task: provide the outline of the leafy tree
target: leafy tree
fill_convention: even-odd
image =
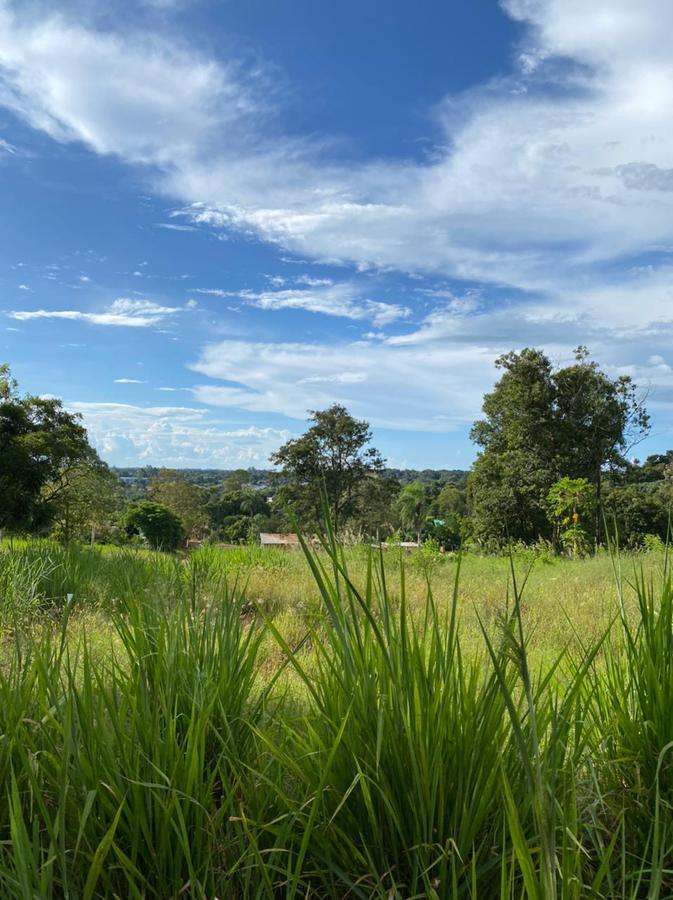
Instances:
[[[325,486],[332,523],[337,531],[350,520],[358,522],[361,511],[359,488],[365,478],[379,474],[383,468],[383,461],[377,449],[367,446],[372,438],[368,422],[354,419],[343,405],[334,404],[324,411],[311,411],[310,420],[314,423],[303,436],[289,441],[271,456],[271,462],[281,467],[285,483],[282,494],[305,524],[314,524],[321,522],[321,485]]]
[[[669,476],[673,469],[673,450],[670,450],[663,454],[656,454],[648,456],[642,464],[637,460],[633,460],[628,463],[624,471],[621,481],[624,483],[647,483],[660,481]]]
[[[358,510],[357,525],[362,536],[384,538],[391,534],[398,526],[396,506],[396,502],[400,489],[398,480],[387,473],[377,474],[366,476],[358,485],[356,504]]]
[[[452,484],[448,483],[442,489],[432,504],[433,511],[438,518],[449,519],[454,517],[459,519],[465,516],[467,511],[466,498],[465,492]]]
[[[225,491],[220,494],[211,494],[207,506],[211,529],[227,541],[234,542],[247,538],[252,522],[259,526],[258,530],[274,530],[270,521],[271,509],[265,492],[249,487],[243,487]]]
[[[656,535],[665,542],[669,536],[669,524],[671,508],[671,500],[666,483],[655,483],[629,484],[613,487],[606,491],[605,502],[605,524],[607,528],[607,538],[628,547],[640,547],[647,535]]]
[[[649,417],[630,377],[623,375],[611,380],[589,357],[587,347],[578,347],[575,353],[576,360],[574,365],[559,369],[553,374],[556,397],[555,416],[559,441],[558,453],[563,475],[586,478],[594,487],[596,496],[594,532],[597,542],[600,536],[602,511],[603,472],[605,468],[618,469],[626,465],[624,454],[649,431]]]
[[[86,431],[80,423],[80,417],[64,410],[60,400],[20,394],[7,365],[0,365],[0,498],[0,529],[33,530],[48,523],[53,505],[62,491],[66,489],[72,471],[101,465],[95,450],[89,444]]]
[[[402,526],[413,533],[420,544],[421,535],[428,508],[428,503],[424,487],[421,482],[417,481],[403,486],[397,500],[397,509]]]
[[[180,519],[185,534],[189,537],[201,537],[205,532],[208,525],[207,496],[204,489],[186,480],[179,472],[163,469],[150,483],[148,491],[149,499],[168,508]]]
[[[142,536],[152,548],[168,551],[174,550],[185,534],[180,518],[172,511],[161,504],[148,500],[144,500],[130,505],[126,510],[122,521],[129,536],[136,535]]]
[[[508,538],[531,541],[551,533],[546,506],[548,491],[561,477],[586,478],[596,490],[596,523],[600,522],[603,473],[605,469],[626,466],[624,454],[630,445],[648,430],[649,421],[642,400],[638,398],[635,386],[626,375],[611,380],[594,362],[589,361],[586,349],[579,347],[574,365],[555,369],[543,351],[532,349],[507,353],[495,362],[503,373],[492,392],[485,396],[483,406],[485,417],[473,426],[471,437],[482,448],[470,477],[469,492],[475,534],[481,541]]]
[[[74,539],[89,539],[93,544],[99,532],[110,526],[119,510],[121,494],[119,480],[104,463],[94,466],[86,466],[70,471],[67,481],[53,499],[51,504],[52,526],[52,535],[62,541],[69,542]]]
[[[241,490],[250,483],[250,473],[245,469],[236,469],[229,473],[223,484],[223,492],[227,493]]]

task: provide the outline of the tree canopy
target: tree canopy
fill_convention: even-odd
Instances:
[[[303,436],[289,441],[271,456],[271,461],[282,468],[282,475],[285,481],[283,492],[285,498],[293,507],[302,522],[314,525],[322,520],[321,489],[324,484],[333,525],[337,530],[352,520],[357,520],[361,507],[362,493],[359,489],[365,479],[378,476],[383,471],[383,460],[378,450],[369,446],[371,434],[368,422],[353,418],[342,404],[334,404],[324,411],[311,411],[309,420],[314,423]]]
[[[102,465],[95,450],[91,446],[79,416],[66,412],[60,400],[29,395],[21,396],[7,364],[0,366],[0,498],[0,527],[15,530],[34,530],[48,523],[55,503],[60,494],[67,489],[73,472]]]
[[[206,533],[208,526],[207,495],[204,489],[186,480],[178,471],[163,469],[151,481],[148,488],[148,498],[172,511],[180,520],[186,536],[200,538]]]
[[[507,537],[529,541],[550,534],[550,524],[546,514],[546,499],[553,484],[563,477],[587,479],[596,492],[595,534],[600,523],[603,474],[605,469],[626,468],[625,451],[649,429],[649,419],[635,385],[627,375],[612,379],[590,360],[586,348],[580,346],[575,353],[575,363],[556,369],[542,351],[529,348],[501,356],[495,363],[504,372],[493,390],[484,397],[483,408],[485,417],[474,424],[470,436],[481,449],[470,479],[470,496],[475,532],[480,538],[500,540]]]
[[[128,535],[140,535],[153,549],[173,550],[184,537],[185,533],[180,518],[173,512],[161,504],[149,500],[145,500],[129,505],[125,512],[124,523]]]

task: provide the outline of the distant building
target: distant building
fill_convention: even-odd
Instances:
[[[291,548],[300,546],[298,535],[294,533],[260,533],[260,542],[262,546],[270,547]]]
[[[384,550],[400,548],[406,551],[417,549],[419,549],[421,545],[416,541],[402,541],[390,543],[384,541],[379,544],[372,544],[373,547],[380,548]]]

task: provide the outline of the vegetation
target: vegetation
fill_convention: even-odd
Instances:
[[[362,486],[367,480],[377,477],[383,470],[383,461],[377,449],[368,446],[371,436],[368,423],[354,419],[342,405],[334,404],[325,411],[313,411],[309,417],[313,424],[302,437],[289,441],[271,456],[271,461],[281,467],[286,480],[283,490],[284,499],[304,521],[315,524],[320,521],[322,513],[320,497],[324,486],[332,522],[337,530],[356,515],[363,497]]]
[[[66,543],[77,540],[123,543],[130,539],[169,548],[189,539],[238,544],[257,541],[261,531],[292,531],[298,522],[307,532],[315,531],[321,519],[320,491],[326,489],[331,519],[341,536],[351,541],[397,538],[433,542],[448,551],[470,546],[484,552],[500,552],[511,542],[544,543],[561,553],[588,553],[615,534],[623,546],[632,548],[667,539],[673,488],[673,452],[650,457],[643,463],[625,458],[626,450],[648,431],[649,421],[643,402],[629,378],[608,379],[584,348],[577,348],[575,364],[556,370],[541,351],[528,349],[503,356],[497,363],[504,373],[484,402],[485,419],[476,422],[471,435],[482,449],[471,473],[449,470],[419,472],[385,469],[381,455],[372,445],[368,423],[354,419],[340,404],[312,414],[307,433],[284,444],[272,458],[276,471],[247,470],[195,472],[162,469],[110,470],[99,460],[77,418],[64,411],[58,401],[20,396],[7,367],[2,367],[0,404],[1,468],[0,482],[5,502],[0,513],[0,527],[11,533],[48,534]],[[149,520],[139,525],[137,504],[149,502],[171,512],[180,525],[167,518],[157,537]],[[551,496],[563,484],[587,485],[583,501],[565,510],[561,495]]]
[[[71,491],[73,481],[79,479],[82,471],[101,471],[104,467],[94,450],[90,447],[85,430],[79,422],[77,417],[66,412],[58,400],[27,395],[21,397],[7,365],[0,366],[0,530],[35,530],[52,518],[54,505],[60,501],[62,493]]]
[[[368,897],[668,897],[673,889],[670,855],[673,831],[671,734],[673,587],[663,553],[635,560],[633,581],[611,581],[611,557],[535,563],[522,591],[529,565],[522,553],[510,560],[442,557],[431,571],[388,551],[341,550],[329,536],[326,550],[292,554],[248,548],[237,551],[202,548],[185,564],[168,555],[31,542],[0,549],[0,609],[5,639],[0,646],[0,893],[14,897]],[[565,616],[575,614],[576,634]]]
[[[181,519],[169,508],[153,501],[142,501],[130,505],[125,512],[123,521],[128,536],[140,535],[153,549],[174,550],[185,534]]]
[[[495,363],[504,372],[493,391],[484,398],[484,419],[475,423],[471,436],[481,449],[471,476],[471,495],[474,533],[484,542],[508,539],[530,541],[551,536],[545,506],[549,490],[561,477],[584,478],[594,487],[596,498],[595,540],[600,540],[604,472],[626,468],[625,451],[648,430],[649,418],[628,375],[611,380],[589,359],[586,347],[576,350],[576,364],[555,370],[544,352],[531,349],[505,354]]]
[[[647,429],[647,415],[629,379],[611,380],[579,349],[575,365],[556,371],[538,350],[502,357],[503,373],[472,433],[482,449],[468,483],[456,472],[394,475],[371,445],[369,427],[338,405],[312,413],[312,426],[274,455],[280,471],[261,480],[244,469],[199,484],[181,472],[151,470],[132,497],[91,449],[81,424],[56,402],[20,396],[5,366],[0,377],[0,522],[9,536],[0,542],[0,896],[26,898],[291,898],[393,900],[456,898],[667,898],[673,894],[673,580],[666,543],[673,482],[673,452],[638,462],[624,459],[629,444]],[[297,521],[306,533],[322,532],[322,546],[303,544],[303,553],[264,549],[253,540],[260,529],[292,528]],[[424,542],[409,555],[399,545],[405,536]],[[616,543],[644,551],[618,558]],[[188,537],[204,538],[199,550],[185,552]]]

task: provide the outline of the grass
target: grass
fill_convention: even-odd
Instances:
[[[546,562],[519,555],[511,559],[410,557],[339,547],[331,536],[325,549],[297,554],[245,548],[234,552],[203,548],[187,559],[130,551],[26,543],[0,547],[0,896],[23,898],[386,898],[663,898],[673,896],[673,588],[666,558],[657,553],[623,561],[624,578],[608,554],[587,560]]]

